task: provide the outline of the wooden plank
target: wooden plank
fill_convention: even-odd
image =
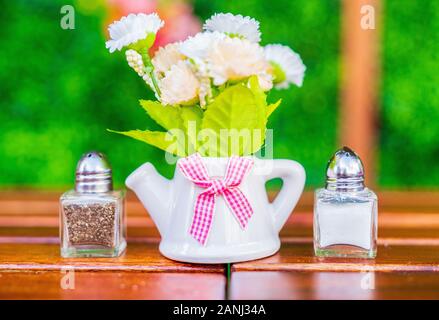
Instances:
[[[187,300],[194,299],[224,299],[226,279],[223,274],[205,273],[156,273],[134,272],[116,272],[102,271],[98,272],[80,271],[72,273],[63,273],[56,271],[40,271],[20,272],[0,271],[0,299],[183,299]],[[65,278],[66,274],[71,280],[74,276],[74,289],[65,289]]]
[[[29,216],[30,218],[39,217],[58,217],[59,201],[60,192],[36,191],[22,191],[0,191],[0,217],[17,218],[23,218]],[[388,212],[439,212],[439,191],[430,190],[406,191],[384,191],[377,192],[379,201],[379,211]],[[127,194],[127,211],[129,218],[138,223],[142,223],[147,215],[146,211],[133,193],[130,190]],[[314,194],[313,190],[308,190],[303,193],[294,212],[312,212],[313,208]],[[273,199],[277,192],[271,191],[268,196]]]
[[[0,215],[7,215],[12,216],[16,215],[21,216],[25,215],[34,216],[49,216],[58,215],[59,209],[59,199],[62,193],[58,191],[30,190],[22,190],[18,191],[0,191]],[[133,192],[129,191],[126,198],[126,208],[130,215],[143,217],[146,215],[146,211]]]
[[[377,195],[378,195],[379,208],[381,211],[394,212],[439,212],[439,192],[436,190],[402,190],[398,191],[378,191]]]
[[[351,300],[358,299],[366,300],[371,299],[439,299],[439,277],[436,273],[424,272],[395,272],[391,273],[375,272],[362,273],[354,272],[309,272],[303,271],[281,272],[260,271],[262,272],[233,272],[231,278],[231,284],[229,295],[231,299],[259,299],[263,300],[272,299],[347,299]]]
[[[2,220],[0,218],[0,242],[6,242],[6,239],[16,239],[21,238],[26,239],[47,238],[56,239],[49,242],[57,241],[59,237],[59,230],[58,225],[54,226],[32,226],[28,227],[24,226],[2,226],[1,223]],[[154,239],[160,239],[160,235],[156,227],[152,224],[147,226],[138,226],[128,227],[127,232],[128,240],[135,242],[150,241]],[[21,241],[19,240],[12,240],[15,241]]]
[[[378,218],[380,228],[393,228],[420,229],[439,228],[439,213],[408,212],[404,213],[393,213],[381,212]],[[37,230],[40,228],[49,228],[53,230],[58,229],[59,217],[23,217],[19,218],[4,217],[0,216],[0,237],[3,232],[15,232],[12,230]],[[313,220],[313,216],[311,212],[294,212],[287,222],[283,230],[286,228],[307,227],[312,227]],[[146,217],[139,219],[135,219],[128,217],[128,230],[132,230],[136,233],[143,233],[142,230],[152,230],[144,233],[145,235],[149,232],[153,233],[155,229],[155,224],[150,218]],[[158,236],[157,232],[154,236]],[[7,230],[11,227],[10,231]]]
[[[377,259],[355,259],[333,258],[315,258],[312,243],[283,242],[279,252],[273,256],[263,259],[235,264],[231,267],[233,271],[351,271],[363,272],[368,271],[399,272],[420,271],[439,272],[439,245],[419,245],[415,247],[411,245],[379,245]]]
[[[377,105],[379,82],[379,56],[378,52],[379,34],[379,25],[374,29],[364,28],[361,23],[362,19],[366,13],[361,10],[367,6],[374,8],[375,20],[377,24],[379,19],[380,0],[343,0],[342,5],[342,77],[341,100],[339,115],[339,141],[341,145],[347,145],[357,152],[363,161],[368,184],[373,186],[375,182],[375,168],[377,132],[376,120],[377,114]]]
[[[430,226],[425,228],[423,227],[388,227],[385,225],[379,227],[378,236],[378,243],[384,245],[394,244],[417,245],[439,245],[439,227]],[[6,244],[9,243],[20,243],[59,244],[59,235],[58,227],[9,227],[0,226],[0,243]],[[294,223],[289,223],[282,229],[280,234],[283,242],[306,243],[312,243],[313,239],[313,234],[312,225],[298,225]],[[160,236],[157,230],[153,225],[149,227],[132,227],[128,228],[128,243],[154,243],[158,244],[160,240]]]
[[[439,246],[439,228],[395,228],[379,227],[378,234],[378,245],[403,245],[420,246],[427,245]],[[292,225],[288,225],[282,229],[281,234],[282,243],[313,243],[313,232],[312,228],[306,228]]]
[[[427,228],[439,228],[439,212],[437,208],[435,212],[427,213],[421,211],[403,212],[384,212],[382,211],[378,213],[378,223],[381,228]],[[303,227],[312,227],[313,223],[313,216],[312,212],[294,212],[288,220],[284,228]]]
[[[387,228],[424,228],[439,227],[439,208],[433,208],[428,212],[420,210],[416,211],[407,211],[397,212],[379,211],[379,225]],[[50,216],[16,216],[0,215],[0,227],[25,228],[41,228],[48,227],[57,228],[59,224],[59,216],[58,214]],[[295,210],[289,218],[286,225],[293,226],[312,226],[313,220],[313,216],[312,211],[303,211]],[[128,214],[127,223],[129,229],[137,230],[146,229],[155,229],[155,224],[147,214],[142,217],[134,217]]]
[[[200,265],[175,262],[166,258],[159,253],[157,243],[130,243],[125,254],[117,258],[81,258],[67,259],[60,257],[59,248],[59,244],[24,244],[20,243],[8,244],[0,244],[0,270],[31,270],[36,271],[59,270],[65,267],[71,267],[78,271],[133,271],[156,272],[187,272],[210,273],[224,273],[224,265]]]

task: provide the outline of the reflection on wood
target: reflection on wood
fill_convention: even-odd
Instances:
[[[189,300],[196,299],[224,299],[226,277],[221,274],[191,273],[156,273],[134,272],[111,272],[107,271],[93,272],[74,271],[74,290],[62,287],[66,274],[58,271],[44,271],[32,272],[0,272],[0,299],[185,299]]]
[[[391,273],[371,272],[320,272],[298,271],[290,272],[274,271],[262,272],[233,272],[231,282],[230,295],[231,299],[439,299],[439,278],[435,273],[425,272],[395,272]]]

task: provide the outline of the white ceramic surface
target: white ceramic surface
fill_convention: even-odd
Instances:
[[[204,190],[185,178],[177,167],[173,180],[166,179],[159,175],[151,163],[145,163],[133,172],[126,180],[126,185],[134,191],[153,219],[162,237],[159,249],[162,254],[171,259],[185,262],[198,263],[229,263],[257,259],[271,255],[278,251],[280,246],[279,232],[294,208],[303,190],[305,179],[305,171],[299,163],[291,160],[266,160],[254,158],[254,164],[239,187],[251,204],[254,212],[245,229],[241,228],[222,197],[217,195],[213,220],[207,243],[203,246],[188,233],[192,221],[194,204],[197,196]],[[207,168],[210,177],[223,177],[228,163],[228,158],[210,158],[204,157],[203,161]],[[280,178],[284,181],[282,188],[274,201],[270,204],[265,187],[265,183],[274,178]]]

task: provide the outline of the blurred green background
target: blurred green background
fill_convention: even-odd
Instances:
[[[380,169],[378,182],[383,186],[396,187],[404,186],[419,187],[439,187],[439,1],[409,1],[387,0],[383,2],[385,11],[382,40],[383,49],[382,58],[381,118],[380,143],[379,147],[380,157]]]
[[[16,0],[2,3],[0,14],[0,124],[0,187],[64,188],[73,183],[76,162],[82,153],[92,149],[100,150],[108,155],[112,163],[116,182],[120,185],[128,174],[145,161],[153,162],[164,175],[172,177],[173,168],[165,163],[162,151],[133,140],[106,132],[106,128],[120,129],[155,128],[155,124],[146,116],[138,104],[138,99],[151,98],[151,94],[140,79],[129,69],[122,53],[110,55],[105,48],[105,29],[112,10],[104,0],[90,1],[84,0],[71,2],[75,9],[75,30],[60,29],[60,8],[67,3],[60,0]],[[274,154],[276,158],[290,158],[302,162],[307,172],[307,186],[312,187],[323,184],[325,163],[337,147],[337,112],[339,103],[340,61],[340,0],[275,0],[221,1],[197,0],[190,3],[196,16],[203,20],[214,13],[227,11],[249,15],[261,21],[262,44],[277,42],[289,45],[302,56],[307,68],[304,86],[286,91],[273,92],[269,98],[273,101],[282,96],[283,103],[270,120],[269,127],[274,129]],[[384,11],[382,37],[382,70],[378,183],[381,188],[439,187],[439,53],[439,1],[414,1],[384,0]],[[172,2],[168,1],[164,4],[172,7]]]

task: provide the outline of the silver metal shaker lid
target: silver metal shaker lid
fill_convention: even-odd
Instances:
[[[81,193],[101,193],[113,190],[112,171],[111,166],[105,155],[99,152],[91,151],[82,155],[82,156],[77,165],[76,169],[75,190]]]
[[[326,189],[340,191],[360,191],[365,188],[364,181],[364,170],[363,165],[358,155],[354,151],[347,147],[344,147],[335,152],[335,153],[329,161],[327,166],[326,177]]]

